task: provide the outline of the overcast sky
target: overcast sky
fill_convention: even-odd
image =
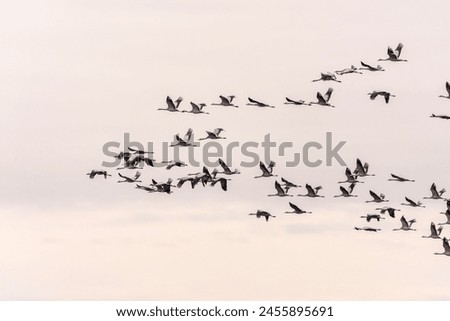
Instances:
[[[13,300],[450,300],[450,259],[432,254],[443,250],[441,241],[420,238],[429,234],[430,221],[443,222],[444,201],[425,201],[425,209],[402,207],[397,218],[367,224],[360,216],[375,211],[368,190],[386,194],[390,206],[399,207],[405,195],[417,201],[428,195],[431,183],[450,189],[448,142],[450,122],[428,118],[433,113],[450,115],[450,101],[437,97],[445,93],[445,82],[450,80],[448,31],[450,27],[448,1],[418,1],[407,3],[388,1],[258,1],[45,0],[39,1],[4,1],[0,15],[0,89],[0,147],[3,153],[0,201],[0,241],[3,245],[0,263],[0,299]],[[260,143],[268,132],[275,142],[292,142],[299,152],[306,142],[315,141],[325,145],[326,132],[332,132],[334,142],[347,141],[339,154],[353,170],[357,157],[370,163],[371,176],[355,188],[356,199],[335,198],[346,169],[335,162],[330,166],[285,168],[286,158],[274,154],[275,173],[299,184],[321,185],[324,199],[270,198],[275,178],[254,179],[260,168],[240,168],[242,174],[233,176],[226,193],[215,187],[175,189],[172,195],[144,193],[130,184],[117,184],[117,169],[107,169],[114,177],[90,180],[85,174],[109,159],[101,152],[104,144],[113,140],[123,145],[124,132],[140,143],[154,142],[158,161],[162,142],[170,142],[176,133],[184,134],[190,126],[198,139],[207,129],[225,128],[223,146],[232,141]],[[310,82],[323,72],[339,70],[362,61],[373,64],[387,56],[386,48],[404,43],[402,55],[408,63],[380,62],[387,71],[341,76],[342,83]],[[189,102],[217,103],[220,95],[235,95],[239,109],[207,106],[208,116],[161,112],[167,95],[185,98],[179,109],[189,109]],[[317,91],[325,92],[330,86],[335,89],[330,102],[337,108],[284,106],[284,97],[315,101]],[[144,168],[143,183],[181,177],[201,169],[191,167],[171,169]],[[371,102],[366,94],[377,88],[397,95],[386,105],[381,98]],[[401,215],[416,221],[417,232],[395,232]],[[288,200],[313,213],[307,216],[287,216]],[[278,216],[267,223],[247,214],[260,208]],[[248,96],[276,105],[274,110],[246,106]],[[413,183],[387,182],[390,172],[417,180]],[[378,233],[356,232],[352,227],[369,225],[383,229]],[[233,169],[244,159],[237,150],[233,157]],[[323,150],[311,153],[312,158],[325,158]],[[445,226],[442,234],[450,238],[450,226]],[[295,195],[306,192],[303,188],[290,191]]]

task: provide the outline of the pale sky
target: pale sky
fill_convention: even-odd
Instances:
[[[450,55],[448,1],[417,1],[406,3],[387,1],[264,1],[100,0],[80,1],[58,0],[28,1],[4,1],[0,15],[0,83],[2,175],[0,182],[0,242],[3,246],[0,264],[1,300],[449,300],[450,258],[432,254],[443,250],[441,241],[420,238],[429,234],[430,222],[445,222],[443,201],[425,201],[426,209],[400,207],[404,195],[416,200],[428,195],[431,183],[450,190],[447,145],[450,122],[428,118],[433,113],[450,115],[450,100],[439,98],[450,78],[448,59]],[[242,175],[233,176],[226,193],[214,187],[175,189],[173,195],[149,194],[135,189],[133,184],[116,184],[118,170],[108,169],[113,178],[89,180],[85,174],[107,160],[101,150],[106,141],[122,141],[125,132],[140,143],[171,141],[174,133],[184,134],[190,126],[198,138],[213,128],[224,127],[226,139],[219,143],[261,141],[268,132],[277,143],[292,141],[297,147],[314,140],[324,145],[326,132],[332,132],[335,141],[347,141],[340,154],[353,170],[357,156],[370,164],[370,172],[377,174],[355,188],[357,199],[332,198],[340,192],[337,181],[344,180],[344,166],[285,168],[283,157],[275,156],[275,173],[300,184],[322,185],[324,199],[266,197],[274,191],[274,178],[254,179],[260,168],[241,168]],[[402,56],[408,63],[380,62],[387,71],[341,76],[342,83],[310,82],[323,72],[339,70],[362,61],[377,65],[377,58],[385,58],[387,46],[395,46],[401,41],[404,45]],[[155,110],[165,106],[165,96],[185,97],[180,109],[189,109],[189,102],[218,102],[218,95],[235,95],[239,109],[208,106],[209,115],[174,114]],[[377,207],[369,203],[369,189],[386,194],[390,206],[402,208],[397,218],[368,224],[360,217]],[[331,102],[336,108],[317,107],[305,108],[283,105],[285,97],[315,101],[316,91],[325,92],[330,85],[334,90]],[[143,182],[181,177],[200,169],[191,167],[170,170],[149,168],[143,169]],[[366,94],[375,89],[390,91],[396,95],[387,106],[380,98],[372,102]],[[416,221],[417,232],[395,232],[401,215]],[[308,216],[286,216],[289,200],[314,213]],[[245,105],[249,96],[276,105],[275,109],[263,110]],[[260,208],[278,216],[268,223],[247,214]],[[390,172],[417,180],[413,183],[387,182]],[[356,232],[352,227],[369,225],[383,229],[378,233]],[[441,235],[450,237],[450,226],[446,225]],[[243,157],[235,153],[233,169]],[[291,191],[294,195],[305,192],[304,188]],[[311,156],[324,157],[323,150]]]

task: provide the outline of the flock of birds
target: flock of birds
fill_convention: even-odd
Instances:
[[[153,167],[158,163],[152,157],[153,152],[128,147],[128,150],[120,152],[115,157],[123,162],[123,166],[116,170],[129,169],[138,171],[131,177],[118,172],[119,179],[116,183],[130,183],[135,184],[135,188],[151,193],[159,193],[172,194],[175,188],[182,188],[187,181],[193,189],[200,185],[220,186],[223,191],[228,191],[229,176],[241,174],[239,169],[231,169],[223,159],[218,159],[219,169],[215,168],[211,171],[205,165],[198,173],[190,173],[183,177],[178,178],[176,183],[170,178],[164,182],[158,182],[153,179],[150,184],[146,185],[141,184],[141,171],[145,165]],[[350,184],[347,186],[339,185],[340,194],[333,196],[346,198],[358,196],[353,193],[358,183],[364,183],[364,178],[375,175],[369,172],[369,164],[357,158],[355,170],[345,169],[346,180],[338,182],[338,184]],[[446,216],[446,221],[438,223],[439,229],[434,222],[430,222],[430,234],[421,237],[435,239],[441,239],[443,225],[450,224],[450,200],[443,197],[445,189],[438,190],[434,182],[430,188],[431,195],[423,198],[426,199],[446,201],[446,210],[440,213]],[[374,72],[386,70],[380,65],[374,66],[361,61],[361,67],[352,66],[332,73],[328,72],[321,74],[320,78],[311,81],[322,81],[342,82],[336,77],[347,74],[356,73],[360,74],[364,71]],[[207,104],[190,102],[191,109],[179,111],[179,107],[184,99],[180,97],[174,101],[169,95],[166,99],[167,108],[158,108],[165,111],[198,114],[209,114],[204,110]],[[329,103],[334,89],[330,88],[323,94],[318,92],[316,96],[317,102],[310,102],[286,97],[286,104],[311,106],[315,105],[335,107]],[[289,191],[303,187],[282,177],[279,182],[277,178],[274,183],[275,192],[267,197],[294,197]],[[393,219],[400,209],[388,206],[374,208],[379,213],[372,213],[361,216],[367,223],[386,219],[386,214]],[[171,147],[180,147],[199,146],[193,140],[193,131],[190,127],[183,137],[176,133]],[[277,177],[274,172],[275,162],[271,161],[267,164],[260,162],[259,166],[261,173],[253,178],[257,179],[262,178]],[[387,51],[388,57],[378,61],[407,62],[401,56],[403,46],[400,42],[394,51],[390,46]],[[315,198],[324,198],[320,193],[322,186],[313,186],[305,184],[306,193],[296,196]],[[416,231],[412,226],[416,223],[416,219],[407,219],[403,214],[400,219],[400,227],[393,231]],[[222,136],[224,128],[216,128],[206,132],[206,136],[198,140],[208,140],[227,139]],[[235,102],[235,96],[221,96],[219,102],[210,105],[238,108]],[[371,101],[381,95],[387,104],[394,95],[388,91],[380,90],[375,90],[369,94]],[[388,202],[384,194],[369,190],[370,199],[365,203],[383,203]],[[184,167],[188,166],[185,162],[178,160],[162,161],[157,165],[163,166],[168,170],[177,167]],[[289,210],[284,214],[313,214],[303,209],[293,202],[289,202]],[[264,219],[268,222],[270,218],[277,217],[266,210],[258,210],[249,214]],[[265,108],[276,108],[274,106],[249,97],[247,105]],[[405,202],[402,206],[421,208],[426,206],[421,202],[405,197]],[[113,175],[104,170],[93,170],[87,174],[92,180],[97,176],[109,177]],[[392,173],[388,181],[415,183],[415,180],[403,177]],[[433,254],[450,256],[450,245],[448,240],[445,236],[442,240],[444,251]],[[381,228],[370,226],[362,226],[353,228],[358,231],[379,232]],[[446,82],[446,90],[448,94],[439,96],[450,100],[450,83]],[[433,114],[429,117],[445,119],[450,119],[450,116]]]

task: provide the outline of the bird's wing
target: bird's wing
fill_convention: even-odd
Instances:
[[[373,91],[370,96],[370,99],[373,100],[379,95],[379,92],[377,91]]]
[[[409,203],[414,206],[417,206],[417,203],[413,201],[407,197],[405,197],[405,200]]]
[[[394,60],[398,58],[397,55],[396,55],[391,47],[388,47],[387,52],[388,55],[391,59],[395,59]]]
[[[450,210],[450,200],[447,200],[446,205],[448,210]]]
[[[393,208],[389,208],[387,209],[389,214],[392,218],[395,218],[395,209]]]
[[[448,239],[444,237],[443,240],[443,245],[445,252],[450,252],[450,245]]]
[[[389,103],[390,98],[390,94],[388,93],[384,93],[385,102],[388,103]]]
[[[450,84],[447,80],[446,85],[446,89],[449,95],[450,95]]]
[[[224,105],[229,105],[230,103],[230,101],[227,97],[220,95],[221,103]]]
[[[275,181],[275,187],[277,191],[277,193],[281,195],[285,194],[284,190],[282,188],[278,182],[279,181]]]
[[[252,103],[259,105],[265,105],[265,104],[258,101],[249,97],[248,96],[248,100]]]
[[[365,172],[364,168],[360,159],[358,158],[356,162],[356,172],[359,174],[365,174]]]
[[[372,69],[376,69],[374,67],[365,63],[361,61],[361,63],[360,61],[361,65],[367,68]]]
[[[375,200],[381,200],[380,196],[377,195],[377,194],[370,190],[369,192],[370,194],[374,199]]]
[[[265,165],[263,162],[260,162],[259,168],[260,166],[260,168],[264,175],[265,174],[270,174]]]
[[[302,210],[296,205],[290,202],[289,203],[290,207],[295,211],[297,212],[301,212]]]
[[[221,167],[222,167],[225,172],[229,172],[231,171],[229,167],[227,166],[223,160],[219,158],[219,163]]]
[[[396,59],[397,58],[399,58],[400,57],[403,46],[402,42],[401,44],[400,42],[395,50]]]
[[[141,176],[141,172],[139,171],[137,171],[134,177],[135,181],[136,180]]]
[[[354,179],[354,178],[349,168],[347,167],[345,171],[345,174],[348,180],[350,180]]]
[[[314,194],[316,194],[312,187],[308,184],[305,185],[307,186],[305,186],[308,192],[308,194],[316,195]]]
[[[353,191],[356,184],[355,183],[351,183],[349,187],[349,193],[351,194]]]
[[[192,102],[190,102],[190,103],[192,107],[192,111],[195,112],[200,112],[200,107],[196,104]]]
[[[327,103],[325,99],[320,92],[319,93],[318,91],[316,96],[319,102],[320,103],[325,104]]]
[[[220,133],[224,130],[220,128],[215,128],[213,131],[213,132],[216,136],[220,135]]]
[[[405,180],[405,179],[397,175],[391,173],[390,176],[391,174],[391,178],[392,177],[399,180]]]
[[[409,226],[407,221],[406,220],[404,216],[402,216],[400,220],[402,225],[402,228],[408,228]]]
[[[431,221],[430,227],[431,235],[438,235],[435,224],[432,222]]]
[[[333,88],[329,88],[325,94],[325,97],[324,97],[327,103],[329,101],[333,92]]]
[[[295,103],[294,104],[298,102],[287,97],[285,97],[286,101],[291,103]]]
[[[342,192],[342,194],[347,196],[350,195],[349,192],[343,187],[341,186],[339,187],[341,192]]]
[[[189,128],[185,136],[184,137],[184,141],[188,142],[189,140],[190,142],[191,138],[193,132],[192,128]]]
[[[435,183],[434,182],[430,188],[431,194],[432,192],[433,197],[439,197],[439,193],[437,191]]]
[[[175,110],[177,109],[172,99],[170,98],[172,97],[167,96],[166,101],[169,110]]]
[[[223,179],[225,178],[221,179],[220,180],[221,188],[225,191],[227,191],[227,179]]]

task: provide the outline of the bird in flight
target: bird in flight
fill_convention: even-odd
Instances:
[[[178,108],[183,99],[184,98],[180,97],[174,102],[171,97],[167,96],[166,100],[167,108],[160,108],[157,110],[163,110],[171,112],[179,112]]]
[[[360,62],[363,67],[360,67],[359,70],[363,70],[376,71],[385,71],[385,70],[382,66],[378,65],[375,67],[366,63],[365,63],[361,61],[362,62]]]
[[[238,106],[233,104],[232,102],[235,97],[236,96],[231,95],[229,96],[223,96],[221,95],[218,97],[222,100],[221,101],[220,103],[212,103],[211,105],[221,106],[225,106],[238,108]]]
[[[267,222],[268,222],[270,217],[274,217],[275,218],[276,216],[270,214],[269,212],[261,210],[257,210],[257,212],[255,213],[251,213],[248,215],[255,215],[257,218],[264,217]]]
[[[402,43],[399,43],[396,49],[394,50],[389,46],[387,50],[388,58],[383,59],[381,58],[377,60],[380,61],[387,61],[402,62],[406,62],[408,61],[404,59],[400,59],[401,52],[403,47],[404,47]]]
[[[317,92],[316,97],[318,101],[316,102],[312,102],[309,104],[315,104],[323,106],[334,107],[332,108],[336,107],[330,104],[329,105],[329,101],[333,92],[333,88],[329,88],[325,94],[323,95],[319,92]]]
[[[260,107],[275,108],[275,106],[270,105],[256,100],[249,97],[248,96],[249,103],[247,103],[247,105]]]
[[[368,93],[369,96],[370,94],[370,99],[373,100],[375,100],[376,97],[379,96],[379,95],[384,97],[386,105],[390,101],[390,97],[394,97],[396,96],[390,93],[391,92],[382,91],[378,91],[374,90],[372,93]]]
[[[97,175],[103,175],[106,180],[107,176],[112,176],[106,172],[108,171],[102,170],[91,170],[91,172],[86,174],[87,175],[88,175],[90,179],[92,179]]]

